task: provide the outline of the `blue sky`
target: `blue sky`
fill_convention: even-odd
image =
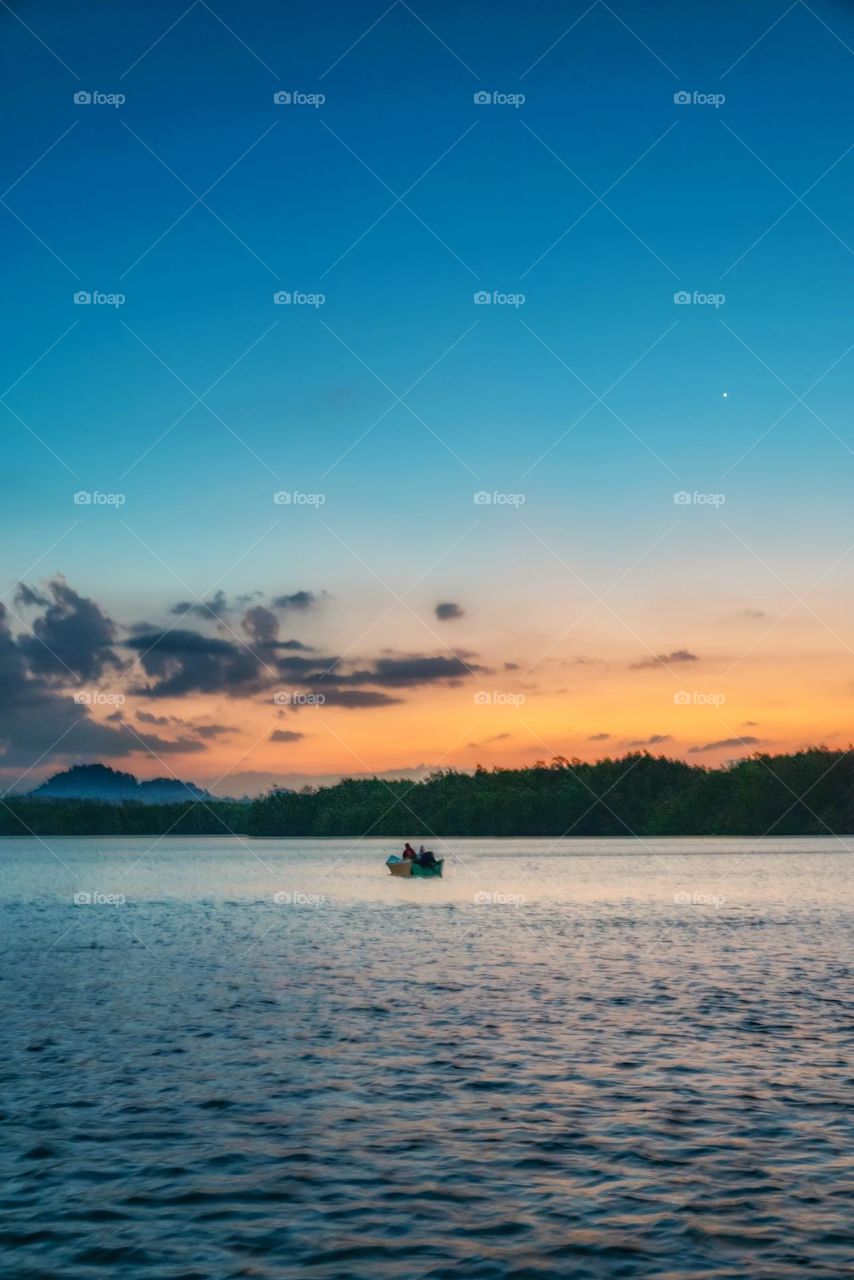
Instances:
[[[804,589],[845,549],[850,510],[850,306],[854,245],[851,79],[854,11],[844,3],[593,4],[431,3],[418,4],[120,3],[104,6],[14,3],[0,13],[8,62],[3,91],[13,127],[2,140],[8,334],[3,353],[7,579],[59,573],[129,624],[221,579],[227,591],[327,590],[341,607],[327,634],[341,645],[358,637],[362,608],[382,607],[385,581],[401,592],[441,556],[442,570],[424,581],[423,604],[450,595],[501,630],[495,595],[540,599],[546,629],[566,580],[561,558],[603,589],[679,521],[624,588],[660,611],[668,582],[695,576],[726,605],[779,588],[756,565],[768,557],[789,586]],[[703,511],[674,509],[674,491],[724,492],[733,537]],[[476,509],[471,495],[477,490],[525,493],[524,510]],[[121,492],[122,509],[74,508],[74,491]],[[276,490],[324,494],[323,508],[276,508]],[[123,305],[74,305],[76,290],[124,294]],[[325,295],[323,305],[273,305],[278,290]],[[722,305],[673,304],[679,290],[724,296]],[[523,305],[474,305],[479,292],[525,295]],[[279,90],[326,96],[322,105],[273,103]],[[125,95],[121,106],[74,103],[75,92]],[[474,102],[476,92],[525,95],[522,105]],[[674,103],[675,94],[724,95],[723,102]],[[405,643],[391,621],[386,645]]]

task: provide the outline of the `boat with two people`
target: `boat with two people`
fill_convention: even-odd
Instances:
[[[422,844],[417,854],[407,841],[400,856],[392,854],[387,860],[386,865],[393,876],[421,878],[430,877],[442,877],[444,859],[437,859],[432,850],[426,850]]]

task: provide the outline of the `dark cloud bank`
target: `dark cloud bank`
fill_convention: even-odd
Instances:
[[[402,703],[408,691],[428,686],[452,686],[489,671],[461,652],[441,654],[389,654],[367,661],[317,652],[298,639],[280,637],[282,618],[303,617],[327,600],[326,594],[303,590],[275,597],[267,607],[252,592],[232,607],[221,591],[205,602],[180,602],[167,609],[172,625],[138,624],[121,629],[98,604],[57,577],[40,590],[21,583],[14,600],[14,612],[0,603],[0,762],[6,768],[29,767],[43,757],[112,759],[137,753],[204,753],[209,742],[235,731],[236,726],[206,723],[140,709],[128,716],[122,708],[125,696],[151,701],[205,695],[272,700],[276,690],[298,690],[323,695],[323,705],[357,711]],[[285,729],[275,731],[273,741],[294,742],[304,735]]]

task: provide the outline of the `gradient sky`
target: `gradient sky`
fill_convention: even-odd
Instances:
[[[273,3],[269,0],[94,5],[16,0],[0,7],[7,129],[1,143],[7,330],[2,356],[5,653],[2,776],[21,788],[61,766],[98,757],[147,777],[173,772],[230,792],[347,773],[526,763],[558,753],[591,758],[638,744],[713,765],[756,749],[849,744],[852,691],[852,371],[854,5],[827,0],[622,3]],[[385,694],[384,706],[284,705],[274,694],[329,690]],[[243,620],[249,606],[267,608],[304,651],[278,649]],[[173,609],[225,593],[217,618]],[[77,291],[125,295],[122,306],[74,304]],[[323,305],[274,305],[276,292],[324,295]],[[322,495],[322,505],[273,503],[275,492]],[[76,492],[122,495],[123,504],[74,504]],[[299,651],[309,658],[302,684],[279,660]],[[522,305],[474,303],[477,292],[525,296]],[[124,94],[124,104],[74,103],[78,94]],[[273,102],[278,91],[326,97],[322,104]],[[524,103],[476,103],[475,94],[524,95]],[[478,493],[524,496],[523,504],[474,502]],[[271,605],[299,591],[312,594],[304,608]],[[438,603],[456,603],[460,617],[438,618]],[[23,579],[44,602],[16,595]]]

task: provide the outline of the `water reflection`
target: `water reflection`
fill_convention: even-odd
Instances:
[[[787,1277],[851,1275],[851,938],[854,903],[851,840],[701,841],[448,842],[445,880],[399,880],[387,875],[384,843],[194,840],[51,841],[61,862],[36,841],[3,842],[4,1014],[9,1050],[0,1068],[8,1124],[3,1157],[6,1273],[27,1276],[235,1277],[409,1280],[413,1277]]]

